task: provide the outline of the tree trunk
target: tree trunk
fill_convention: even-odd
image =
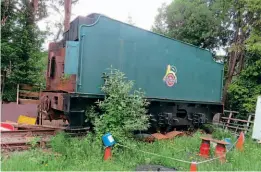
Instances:
[[[1,94],[3,98],[4,88],[5,84],[6,72],[4,71],[2,71],[1,76]]]
[[[237,58],[236,52],[232,52],[230,56],[229,63],[228,72],[224,88],[223,93],[223,100],[222,100],[225,105],[225,103],[227,95],[227,91],[230,84],[232,80],[235,69]]]
[[[227,76],[223,92],[223,96],[222,98],[223,104],[225,104],[227,96],[227,91],[230,84],[233,78],[238,61],[239,63],[239,67],[238,74],[242,70],[244,61],[244,46],[243,44],[245,39],[242,27],[244,25],[242,13],[241,11],[242,7],[243,4],[238,4],[238,1],[236,0],[235,3],[235,5],[239,5],[236,9],[234,19],[235,23],[234,24],[235,28],[235,32],[232,44],[234,43],[234,47],[232,46],[232,51],[230,54],[228,70]]]
[[[68,31],[70,27],[70,23],[71,11],[71,5],[72,1],[70,0],[65,0],[64,6],[65,12],[64,27],[64,32]]]
[[[232,51],[230,55],[229,64],[228,70],[227,77],[223,92],[223,101],[224,105],[227,97],[227,91],[229,86],[231,82],[236,69],[237,64],[238,62],[238,74],[240,73],[243,68],[244,60],[244,50],[242,47],[244,42],[244,38],[242,32],[240,35],[239,30],[240,30],[238,27],[235,36],[235,50]]]
[[[244,66],[244,53],[242,50],[242,53],[240,55],[239,61],[238,64],[239,62],[238,73],[239,73],[243,70]]]
[[[33,0],[32,4],[33,3],[34,14],[36,14],[36,13],[38,9],[38,1],[40,0]]]
[[[10,0],[5,0],[4,5],[4,9],[1,9],[4,11],[3,14],[1,21],[1,26],[4,26],[6,22],[8,17],[6,13],[8,13],[10,2]]]
[[[54,39],[52,40],[55,42],[57,42],[59,38],[62,31],[63,25],[62,24],[58,26],[58,31]]]

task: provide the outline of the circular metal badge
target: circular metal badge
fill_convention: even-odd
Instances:
[[[167,76],[166,81],[167,86],[172,87],[174,85],[175,81],[175,77],[173,73],[169,73]]]

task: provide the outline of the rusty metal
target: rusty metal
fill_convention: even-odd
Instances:
[[[57,131],[56,129],[36,129],[32,130],[22,130],[6,131],[1,131],[1,141],[3,138],[18,137],[35,136],[41,136],[50,135],[54,135],[58,132]],[[2,142],[1,143],[2,145]]]
[[[68,121],[66,121],[59,119],[61,120],[51,120],[53,121],[47,120],[42,120],[42,124],[41,125],[47,126],[51,126],[57,128],[63,128],[69,124]]]
[[[67,129],[64,127],[55,127],[51,126],[51,127],[47,126],[35,125],[20,124],[16,123],[10,123],[15,126],[18,130],[11,131],[1,131],[1,151],[5,151],[22,150],[28,149],[30,146],[31,141],[32,141],[36,138],[37,138],[36,142],[38,147],[39,146],[45,149],[46,143],[50,141],[51,137],[55,135],[61,131],[64,131],[71,136],[77,137],[84,136],[88,133],[89,129],[87,126],[87,128],[75,129]],[[26,129],[24,130],[19,130],[20,129]]]
[[[40,99],[40,103],[38,107],[38,112],[39,124],[42,124],[44,120],[48,120],[51,122],[54,120],[58,120],[62,119],[64,123],[68,121],[67,117],[64,113],[64,94],[68,92],[73,92],[75,91],[76,79],[76,75],[71,75],[68,77],[64,77],[64,68],[65,48],[59,43],[50,43],[49,46],[48,65],[48,69],[46,75],[46,91],[42,92],[41,93]],[[54,91],[56,92],[51,92]]]
[[[177,136],[182,136],[186,133],[179,131],[171,131],[173,132],[169,132],[165,134],[165,135],[160,133],[156,133],[152,134],[153,137],[158,140],[168,139],[172,139]]]
[[[1,145],[1,149],[2,153],[4,151],[13,151],[22,150],[26,150],[30,148],[30,145],[28,141],[21,141],[19,142],[10,142],[2,144]],[[46,143],[50,141],[50,139],[47,139],[43,140],[37,141],[37,146],[41,146],[39,147],[44,148],[46,147]]]
[[[53,120],[57,120],[61,119],[65,122],[68,120],[64,113],[63,114],[64,108],[64,103],[63,99],[64,93],[43,92],[42,92],[41,94],[40,105],[38,106],[38,110],[39,124],[43,124],[44,119],[45,120],[49,120],[50,122]]]
[[[31,145],[29,144],[33,139],[38,138],[40,139],[36,141],[40,146],[46,145],[42,143],[44,142],[49,142],[51,137],[55,135],[59,130],[55,129],[49,129],[42,128],[38,129],[24,130],[6,131],[2,131],[1,134],[1,150],[10,150],[8,151],[15,150],[22,150],[26,149]]]
[[[13,151],[25,150],[29,149],[30,146],[25,144],[17,143],[19,144],[11,144],[13,145],[9,144],[1,145],[1,152],[8,151],[8,152]]]
[[[76,75],[72,75],[68,78],[64,79],[63,77],[64,73],[64,66],[65,52],[65,48],[61,47],[60,44],[61,43],[50,43],[49,46],[48,65],[48,67],[46,79],[46,90],[53,90],[70,92],[74,92],[75,90],[76,79]]]
[[[177,136],[181,136],[185,134],[184,133],[179,131],[171,131],[173,132],[169,132],[166,134],[165,135],[167,138],[172,139]]]
[[[25,105],[28,104],[36,104],[37,105],[41,102],[39,100],[29,99],[23,99],[19,98],[18,102],[19,100],[19,104]]]
[[[59,90],[71,92],[74,92],[75,91],[76,79],[76,75],[70,75],[68,79],[60,80],[60,81],[56,86],[58,91]]]
[[[20,124],[13,122],[6,122],[12,125],[19,130],[36,130],[34,129],[39,130],[53,129],[58,130],[63,130],[66,128],[64,127],[53,126],[47,125],[32,125],[24,124]]]
[[[46,92],[42,92],[41,95],[41,99],[40,101],[42,110],[48,112],[51,108],[54,109],[58,110],[63,111],[63,97],[64,93],[58,93]]]
[[[164,135],[160,133],[155,133],[151,135],[154,137],[156,138],[154,139],[160,140],[167,139],[169,138]]]
[[[148,142],[154,142],[155,141],[155,137],[151,136],[153,135],[148,134],[144,134],[140,133],[141,134],[135,134],[135,138],[138,140]]]

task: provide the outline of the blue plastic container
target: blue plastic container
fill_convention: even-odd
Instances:
[[[232,146],[231,139],[229,138],[225,138],[224,141],[230,144],[226,145],[226,149],[229,150]]]
[[[105,147],[109,147],[114,145],[116,143],[111,134],[109,133],[108,133],[104,135],[103,134],[102,139],[103,143]]]

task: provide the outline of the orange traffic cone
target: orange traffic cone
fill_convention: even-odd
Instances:
[[[112,157],[111,148],[112,147],[106,147],[104,153],[104,160],[107,160]]]
[[[197,163],[196,162],[192,162],[190,168],[190,172],[193,172],[191,171],[196,172],[197,170]]]
[[[237,142],[236,144],[236,148],[241,151],[243,151],[243,146],[245,138],[244,139],[244,134],[245,133],[241,132]]]

